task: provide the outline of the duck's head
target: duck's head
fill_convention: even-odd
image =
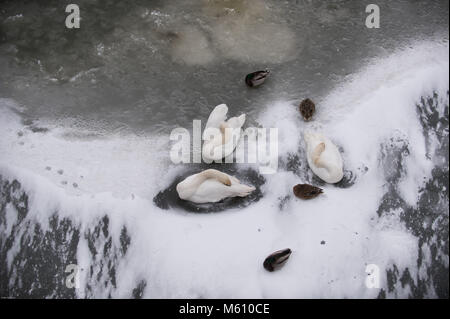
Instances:
[[[285,263],[290,256],[292,252],[291,249],[287,248],[288,249],[283,249],[275,252],[268,256],[265,260],[263,264],[264,268],[269,271],[271,272],[280,267]]]
[[[300,102],[299,109],[305,121],[307,121],[311,120],[315,112],[315,103],[308,98]]]

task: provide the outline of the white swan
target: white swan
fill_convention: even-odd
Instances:
[[[307,145],[307,158],[309,166],[315,174],[327,183],[338,183],[343,177],[343,163],[341,155],[337,147],[326,137],[319,133],[305,132],[304,134],[304,138]]]
[[[227,120],[228,107],[224,104],[220,104],[214,108],[209,117],[203,134],[203,138],[204,142],[202,150],[202,157],[206,162],[219,161],[223,158],[233,153],[239,141],[241,133],[241,128],[245,122],[246,117],[244,113],[238,117],[233,117]]]
[[[255,190],[255,187],[245,185],[240,183],[239,180],[232,176],[214,169],[209,169],[190,176],[185,179],[176,186],[177,193],[181,199],[190,201],[196,203],[213,203],[229,197],[245,197]]]

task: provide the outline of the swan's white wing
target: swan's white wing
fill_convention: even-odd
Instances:
[[[210,203],[217,202],[225,198],[230,196],[229,189],[231,188],[228,186],[226,186],[215,179],[207,179],[197,188],[195,192],[189,200],[198,203]]]
[[[238,183],[237,184],[233,183],[231,186],[226,186],[214,179],[206,179],[197,189],[194,195],[189,199],[194,202],[199,203],[217,202],[225,198],[238,196],[243,197],[247,196],[256,189],[253,187]]]
[[[343,176],[343,163],[342,158],[338,149],[329,139],[321,134],[308,132],[304,135],[307,146],[307,157],[308,163],[314,173],[327,183],[335,183],[341,180]]]
[[[217,106],[216,106],[209,116],[207,123],[205,127],[206,128],[212,127],[219,128],[219,127],[221,123],[226,121],[227,117],[228,108],[226,104],[221,104]]]

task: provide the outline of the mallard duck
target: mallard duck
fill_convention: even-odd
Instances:
[[[208,169],[199,173],[189,176],[181,182],[177,184],[176,189],[178,194],[181,199],[201,204],[204,203],[214,203],[230,197],[245,197],[255,190],[255,187],[241,184],[239,180],[236,178],[227,174],[214,169]]]
[[[223,158],[233,153],[239,141],[242,127],[245,122],[246,117],[244,113],[238,117],[233,117],[227,120],[228,107],[224,104],[220,104],[214,108],[209,117],[203,134],[204,143],[202,149],[202,156],[205,161],[219,161]]]
[[[257,87],[264,83],[266,79],[270,72],[269,70],[265,70],[263,71],[258,71],[248,74],[245,78],[245,83],[250,87]]]
[[[316,175],[327,183],[338,183],[343,177],[343,163],[341,155],[337,147],[326,137],[319,133],[305,132],[304,137],[307,147],[307,158],[309,166]]]
[[[305,121],[310,121],[315,112],[315,104],[308,98],[300,102],[299,109]]]
[[[271,272],[282,266],[287,260],[290,256],[292,252],[291,249],[283,249],[273,253],[266,258],[263,264],[264,268],[268,271]]]
[[[299,184],[295,186],[294,185],[293,190],[294,194],[299,198],[304,199],[311,199],[316,197],[323,193],[323,191],[321,188],[317,187],[307,184]]]

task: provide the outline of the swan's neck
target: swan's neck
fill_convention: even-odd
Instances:
[[[212,169],[208,169],[199,174],[203,179],[203,181],[207,179],[215,179],[223,184],[230,186],[231,185],[231,181],[228,175],[219,171]]]
[[[210,179],[214,179],[225,185],[231,185],[231,181],[228,175],[219,171],[212,169],[208,169],[204,171],[203,171],[192,178],[189,186],[195,188],[199,187],[205,180]]]
[[[321,142],[323,143],[318,144],[314,150],[313,149],[312,158],[314,163],[316,167],[322,168],[326,168],[322,162],[321,161],[321,154],[324,152],[325,148],[325,143]]]
[[[226,122],[222,122],[219,127],[222,135],[222,143],[223,145],[227,143],[229,141],[230,137],[230,130],[231,130],[229,126]]]

